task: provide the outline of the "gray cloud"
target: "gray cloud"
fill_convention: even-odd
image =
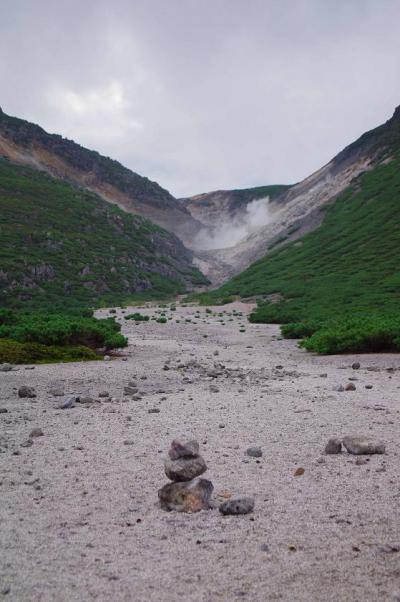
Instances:
[[[396,0],[117,0],[112,4],[107,0],[36,0],[2,0],[0,7],[0,104],[6,112],[40,123],[45,129],[56,132],[117,159],[134,170],[155,180],[179,197],[215,189],[298,181],[319,167],[361,133],[387,119],[400,101],[400,3]]]

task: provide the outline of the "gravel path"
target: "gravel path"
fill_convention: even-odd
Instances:
[[[400,508],[399,419],[400,355],[315,357],[298,349],[295,341],[280,340],[277,326],[247,324],[243,315],[210,315],[201,307],[199,319],[194,317],[198,308],[179,306],[168,324],[123,322],[131,344],[121,357],[105,362],[40,366],[0,373],[0,407],[9,411],[0,414],[0,597],[12,601],[166,601],[210,602],[219,601],[373,601],[400,600]],[[242,495],[255,497],[255,511],[245,516],[221,516],[217,508],[191,515],[163,512],[157,505],[157,490],[168,481],[163,472],[163,459],[173,437],[185,436],[197,439],[209,467],[205,477],[213,481],[216,502]],[[356,465],[357,457],[345,453],[326,457],[322,452],[329,437],[355,433],[377,436],[386,442],[386,455],[371,456],[365,464]],[[90,396],[96,401],[64,410],[57,408],[70,395]],[[24,384],[36,388],[37,398],[18,398],[17,389]],[[219,312],[247,312],[250,307],[238,303],[215,309]],[[140,400],[124,395],[124,387],[136,380]],[[256,459],[245,455],[246,448],[260,445],[264,456]],[[356,391],[336,392],[334,388],[348,383],[352,377]],[[34,427],[42,429],[43,434],[25,446]],[[66,394],[58,398],[48,391],[59,388]],[[306,469],[301,476],[293,476],[298,467]],[[362,363],[358,371],[350,367],[354,361]],[[154,309],[139,310],[154,316]],[[111,397],[98,397],[108,391]]]

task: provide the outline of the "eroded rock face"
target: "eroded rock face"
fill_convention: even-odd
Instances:
[[[214,488],[210,480],[198,478],[188,482],[179,482],[169,483],[163,486],[158,492],[161,508],[168,511],[188,512],[190,513],[210,508],[210,498]]]
[[[343,444],[347,451],[352,454],[357,455],[385,454],[385,445],[382,441],[376,440],[370,437],[357,435],[355,436],[346,436],[343,440]]]
[[[189,481],[201,475],[208,469],[204,459],[200,456],[188,458],[182,457],[172,461],[170,457],[166,458],[164,466],[166,475],[170,480],[177,482]]]

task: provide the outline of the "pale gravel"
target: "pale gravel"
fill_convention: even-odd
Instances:
[[[400,553],[384,551],[383,545],[400,545],[399,372],[388,373],[385,368],[400,368],[398,354],[316,357],[298,349],[295,341],[278,340],[278,326],[246,324],[246,333],[239,333],[239,318],[223,326],[207,316],[211,323],[123,324],[132,344],[126,351],[129,360],[38,366],[32,371],[0,372],[0,406],[9,409],[0,419],[0,597],[12,601],[167,601],[210,602],[244,600],[262,602],[267,600],[332,602],[394,600],[400,589]],[[244,516],[222,517],[216,509],[191,515],[164,512],[157,506],[157,491],[166,481],[162,461],[173,438],[183,435],[198,439],[209,469],[204,476],[214,482],[216,502],[226,495],[255,497],[255,513]],[[372,456],[367,464],[358,467],[350,454],[322,456],[329,437],[356,433],[376,436],[386,442],[386,456]],[[239,382],[221,377],[212,381],[189,369],[187,374],[194,383],[182,384],[183,372],[172,368],[178,359],[195,359],[210,369],[215,361],[247,370],[249,379]],[[91,408],[56,409],[62,398],[48,395],[49,388],[64,386],[66,394],[94,395],[105,390],[121,401],[97,403]],[[149,377],[137,382],[146,395],[140,401],[124,401],[123,389],[135,374]],[[17,388],[25,384],[37,388],[38,400],[18,399]],[[35,439],[32,447],[20,447],[34,427],[42,428],[45,436]],[[332,388],[347,381],[356,376],[357,391],[335,392]],[[264,455],[259,460],[245,456],[246,448],[260,445]],[[299,375],[279,377],[272,369],[279,364]],[[173,320],[194,313],[194,307],[178,308]],[[301,477],[292,476],[299,466],[306,470]],[[361,370],[351,370],[353,361],[361,361]],[[209,392],[211,381],[219,387],[219,393]],[[171,370],[162,371],[166,360],[171,360]],[[160,413],[147,413],[153,407],[160,407]],[[367,367],[381,368],[380,372],[368,371]]]

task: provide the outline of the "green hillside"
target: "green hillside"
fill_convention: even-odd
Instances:
[[[175,236],[141,217],[125,213],[117,207],[104,201],[94,194],[77,188],[61,180],[52,178],[41,172],[12,164],[4,159],[0,159],[0,307],[36,308],[99,305],[105,303],[119,303],[135,296],[148,296],[161,297],[182,292],[206,281],[200,272],[192,266],[190,253]]]
[[[252,316],[252,321],[284,323],[293,322],[312,322],[311,328],[299,328],[297,334],[310,334],[329,321],[360,316],[392,316],[398,313],[400,304],[400,160],[397,155],[393,160],[361,175],[330,207],[321,226],[300,240],[293,242],[261,259],[217,290],[203,296],[203,302],[221,299],[234,295],[245,297],[258,296],[264,299]],[[268,295],[274,295],[274,301],[278,298],[278,302],[268,301]],[[285,333],[290,336],[290,328]]]

